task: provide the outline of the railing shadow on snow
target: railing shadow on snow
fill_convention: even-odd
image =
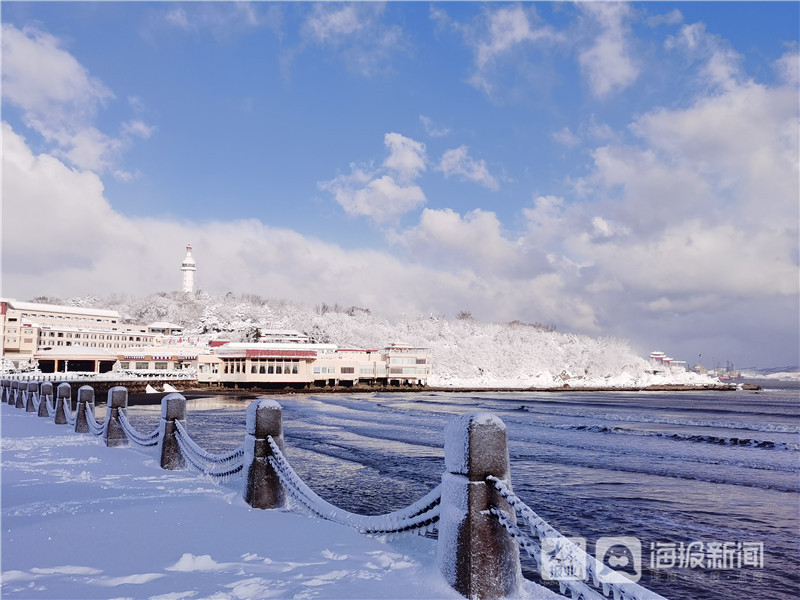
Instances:
[[[79,387],[74,401],[70,383],[59,383],[54,392],[53,383],[3,379],[0,383],[0,401],[72,427],[75,432],[101,436],[106,446],[123,447],[132,444],[145,448],[155,448],[163,469],[174,470],[190,467],[222,482],[241,477],[243,498],[252,508],[269,509],[297,507],[315,516],[345,525],[371,535],[438,530],[437,561],[442,575],[454,589],[469,599],[507,598],[521,596],[523,580],[520,561],[520,548],[532,557],[541,576],[543,569],[542,542],[559,550],[548,555],[549,567],[561,572],[582,564],[587,577],[559,579],[559,591],[575,600],[598,600],[609,596],[617,600],[664,600],[661,596],[641,586],[596,560],[555,530],[512,492],[505,424],[490,413],[472,413],[455,418],[445,428],[445,470],[440,484],[419,500],[406,508],[383,515],[367,516],[349,512],[323,500],[296,474],[283,453],[282,407],[272,399],[257,399],[248,406],[243,444],[224,454],[209,453],[193,441],[187,429],[186,397],[176,392],[162,398],[159,424],[152,432],[138,432],[127,419],[128,389],[119,385],[108,390],[106,417],[101,423],[96,420],[94,389],[87,385]],[[519,526],[518,517],[527,531]]]

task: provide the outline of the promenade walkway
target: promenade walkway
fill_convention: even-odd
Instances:
[[[410,533],[393,539],[365,536],[352,529],[323,520],[281,510],[255,510],[243,502],[239,485],[219,485],[192,470],[172,471],[160,469],[155,453],[133,448],[108,448],[97,436],[80,434],[4,403],[0,407],[0,502],[2,597],[6,600],[17,598],[66,599],[152,598],[162,600],[213,598],[217,600],[267,598],[458,598],[436,569],[436,542]],[[556,597],[531,583],[531,597]]]

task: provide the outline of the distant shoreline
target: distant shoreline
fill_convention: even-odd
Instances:
[[[274,395],[297,394],[360,393],[457,393],[538,392],[556,393],[571,392],[625,392],[734,391],[740,389],[756,391],[762,389],[760,385],[750,384],[714,384],[698,385],[676,384],[656,384],[658,385],[621,387],[605,386],[568,386],[535,388],[531,387],[453,387],[431,386],[343,386],[310,388],[306,389],[246,387],[233,388],[222,386],[193,386],[185,388],[183,392],[192,394],[212,392],[219,393],[267,394]]]

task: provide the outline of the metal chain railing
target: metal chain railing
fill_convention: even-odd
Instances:
[[[613,595],[614,600],[665,600],[663,597],[641,586],[609,568],[557,531],[531,509],[501,480],[493,476],[488,476],[486,482],[493,486],[530,528],[531,533],[541,541],[547,538],[552,544],[554,541],[559,551],[552,553],[552,559],[568,565],[582,564],[588,576],[585,583],[577,579],[559,579],[559,586],[562,594],[569,590],[571,597],[575,599],[582,598],[591,599],[604,597],[588,586],[588,581],[595,587],[601,589],[604,596]],[[507,530],[512,532],[501,517],[500,521]],[[537,561],[537,567],[541,568],[541,548],[540,557]],[[492,514],[498,515],[499,510],[493,510]],[[520,537],[512,536],[519,543]],[[511,522],[506,517],[505,522]]]
[[[437,486],[422,498],[408,507],[394,512],[381,515],[369,516],[348,512],[325,501],[306,485],[289,464],[271,436],[267,438],[273,454],[269,459],[288,495],[296,502],[315,515],[328,520],[354,528],[363,533],[396,533],[412,531],[424,533],[430,530],[439,519],[439,504],[441,500],[441,485]]]
[[[140,446],[147,447],[157,446],[160,434],[160,427],[156,427],[156,429],[150,433],[144,434],[139,433],[131,424],[123,410],[119,410],[119,421],[123,430],[130,440]]]
[[[176,437],[181,453],[192,466],[206,475],[225,480],[235,476],[240,476],[244,467],[244,445],[240,446],[230,452],[223,454],[212,454],[203,449],[194,442],[180,421],[175,421],[176,427]]]

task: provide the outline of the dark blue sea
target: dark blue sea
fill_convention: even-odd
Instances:
[[[800,595],[800,384],[763,382],[761,391],[662,392],[450,393],[331,394],[275,396],[282,406],[287,457],[309,486],[328,501],[352,511],[373,515],[407,506],[439,483],[443,467],[444,426],[456,414],[487,410],[499,416],[507,425],[514,490],[532,509],[565,535],[584,538],[590,554],[619,537],[634,550],[638,541],[640,583],[670,599],[712,600],[795,599]],[[193,438],[208,451],[219,452],[241,444],[244,433],[244,409],[250,400],[239,397],[219,396],[189,400],[188,428]],[[144,432],[156,421],[158,406],[132,406],[128,413]],[[537,581],[533,562],[523,565],[526,575]]]

